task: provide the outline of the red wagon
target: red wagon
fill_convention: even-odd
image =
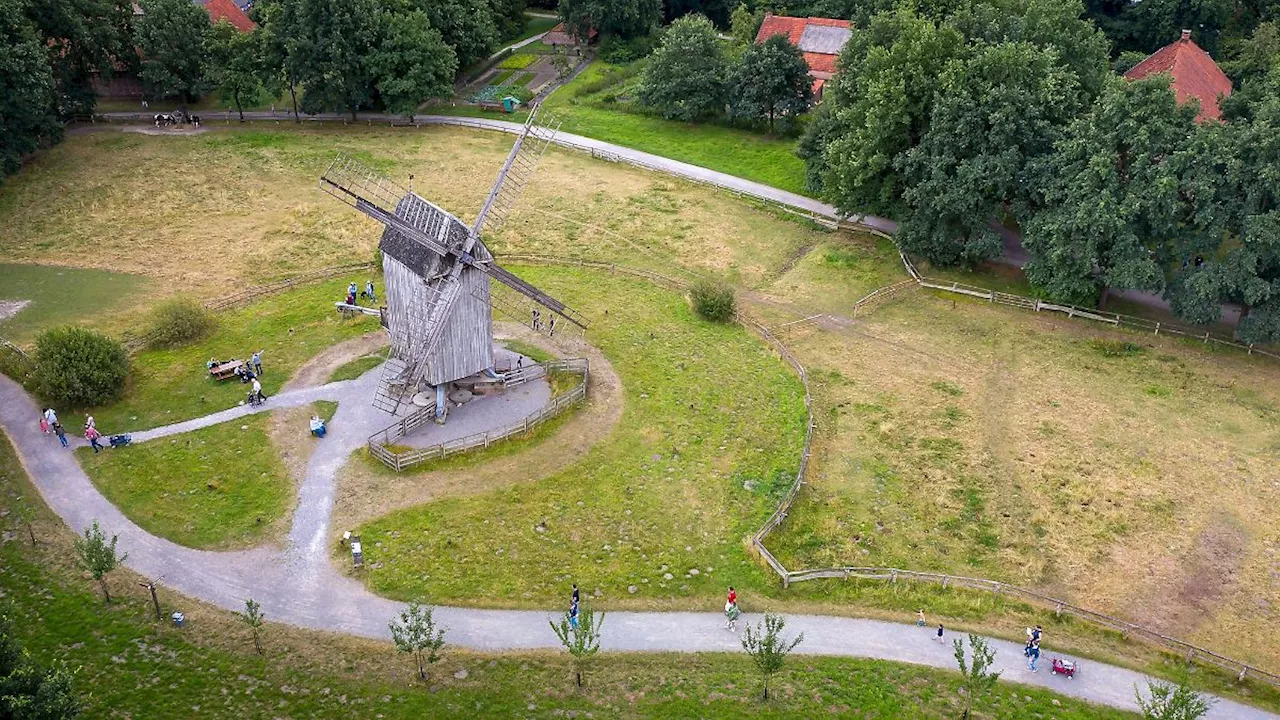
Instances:
[[[1060,674],[1064,675],[1069,679],[1073,678],[1080,670],[1080,666],[1078,662],[1053,657],[1052,662],[1052,672],[1055,674]]]

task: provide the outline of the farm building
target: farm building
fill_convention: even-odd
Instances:
[[[803,18],[766,14],[757,35],[756,43],[760,44],[774,35],[785,35],[791,43],[801,50],[814,80],[813,87],[815,99],[821,99],[824,83],[835,75],[839,53],[852,34],[850,21],[827,18],[809,17]]]
[[[1232,83],[1208,53],[1198,46],[1191,38],[1191,30],[1183,30],[1180,39],[1156,51],[1126,73],[1124,77],[1129,80],[1136,80],[1159,74],[1169,74],[1172,79],[1171,86],[1179,102],[1185,102],[1192,98],[1197,99],[1201,107],[1196,121],[1221,120],[1220,99],[1229,96],[1232,91]]]
[[[562,22],[554,26],[543,36],[542,41],[543,44],[554,46],[574,46],[580,44],[579,39],[566,30],[565,24]],[[589,30],[588,35],[587,44],[594,43],[598,35],[598,31],[594,28]]]

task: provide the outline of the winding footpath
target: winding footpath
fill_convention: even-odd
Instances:
[[[259,408],[240,406],[197,419],[132,434],[136,442],[152,441],[266,410],[300,406],[321,399],[340,403],[326,439],[318,442],[307,466],[286,548],[219,552],[189,549],[152,535],[128,519],[93,486],[71,452],[38,430],[38,407],[18,384],[0,375],[0,426],[12,441],[23,464],[44,499],[73,531],[98,520],[106,534],[117,534],[129,568],[183,594],[228,610],[242,610],[245,598],[255,598],[272,619],[306,628],[388,640],[388,623],[403,605],[371,594],[360,583],[338,572],[329,561],[328,543],[337,472],[368,435],[387,421],[368,404],[378,377],[377,368],[358,379],[281,393]],[[950,645],[932,641],[933,629],[867,619],[790,614],[787,629],[806,634],[798,653],[873,658],[955,669]],[[601,645],[611,651],[741,652],[738,636],[724,630],[720,613],[660,612],[609,612]],[[1047,671],[1052,651],[1045,652],[1039,674],[1027,672],[1018,643],[991,640],[1004,680],[1048,688],[1067,696],[1124,709],[1136,709],[1134,687],[1145,687],[1148,678],[1138,672],[1086,661],[1079,678],[1068,681]],[[546,622],[551,612],[440,607],[435,617],[448,629],[451,644],[487,651],[559,648],[559,643]],[[1278,716],[1228,700],[1219,700],[1207,717],[1251,720]],[[759,617],[747,614],[745,622],[754,623]]]

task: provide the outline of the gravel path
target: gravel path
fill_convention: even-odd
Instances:
[[[163,584],[188,596],[231,610],[242,609],[245,598],[257,599],[272,619],[308,628],[387,640],[387,623],[401,608],[400,604],[371,594],[359,583],[339,573],[329,562],[327,540],[337,471],[368,434],[387,421],[367,403],[377,379],[376,371],[354,380],[276,395],[262,410],[326,399],[340,402],[329,433],[310,458],[286,548],[224,552],[193,550],[148,534],[123,515],[91,483],[71,453],[38,430],[36,405],[17,383],[0,375],[0,425],[12,440],[28,473],[50,507],[74,530],[98,520],[107,534],[119,534],[121,550],[129,553],[128,566],[146,577],[164,577]],[[932,641],[932,629],[857,618],[789,615],[788,629],[807,636],[799,651],[807,654],[879,658],[949,669],[955,667],[949,646]],[[739,652],[738,636],[724,630],[720,613],[644,612],[610,612],[601,645],[615,651]],[[450,643],[482,650],[542,649],[559,647],[542,611],[490,610],[442,607],[436,616],[448,629]],[[1065,695],[1120,708],[1134,709],[1134,688],[1147,682],[1140,673],[1087,661],[1078,679],[1069,681],[1043,670],[1035,675],[1025,670],[1019,644],[996,640],[997,664],[1009,681],[1050,688]],[[239,417],[258,409],[236,408],[204,418],[135,434],[141,440],[163,437]],[[1223,699],[1207,717],[1250,720],[1277,716]],[[1047,667],[1053,652],[1046,652],[1043,665]],[[746,623],[759,619],[748,613]]]

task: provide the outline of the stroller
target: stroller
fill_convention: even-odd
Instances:
[[[247,403],[252,406],[257,406],[263,403],[268,398],[259,391],[255,391],[251,389],[247,395]]]
[[[131,443],[131,436],[128,434],[117,434],[109,437],[109,443],[111,447],[116,448],[122,447]]]

